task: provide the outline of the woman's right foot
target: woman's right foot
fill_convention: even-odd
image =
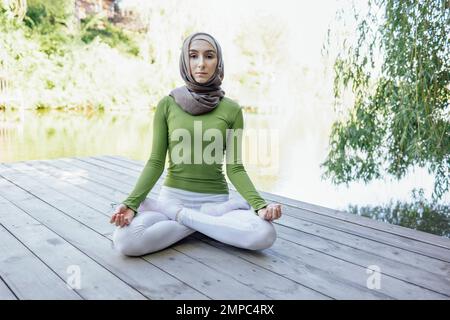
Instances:
[[[174,203],[169,201],[156,200],[154,199],[146,198],[141,204],[139,207],[138,211],[154,211],[162,213],[172,220],[175,220],[176,216],[177,213],[183,208],[181,204]]]
[[[247,210],[251,208],[247,201],[241,198],[230,198],[227,202],[217,203],[212,202],[208,203],[205,203],[201,206],[200,211],[205,214],[216,216],[220,216],[224,214],[233,210],[239,210],[237,209]]]

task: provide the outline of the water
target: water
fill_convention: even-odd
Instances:
[[[426,199],[430,199],[434,180],[425,170],[420,168],[413,170],[402,181],[392,181],[388,178],[367,184],[354,182],[347,187],[334,185],[320,178],[322,171],[319,166],[325,159],[328,148],[328,140],[332,119],[321,115],[321,110],[315,110],[314,119],[306,114],[290,114],[287,122],[284,116],[245,113],[244,163],[248,173],[257,188],[264,191],[327,207],[345,211],[349,210],[349,205],[372,206],[387,204],[390,200],[406,202],[411,201],[411,189],[422,188]],[[0,162],[10,162],[37,159],[49,159],[62,157],[108,155],[119,155],[138,160],[147,161],[151,150],[153,112],[147,111],[125,112],[105,111],[59,111],[55,110],[33,111],[29,110],[13,111],[0,111]],[[447,205],[450,201],[448,192],[440,202]],[[263,137],[268,137],[269,145],[272,150],[268,150]],[[440,224],[448,231],[448,223],[441,220]],[[380,212],[372,215],[380,220]],[[259,144],[259,148],[251,149]],[[260,156],[255,158],[255,153]]]

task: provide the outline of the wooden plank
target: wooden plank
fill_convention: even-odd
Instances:
[[[388,296],[374,292],[369,292],[364,288],[359,287],[351,286],[345,290],[342,290],[343,282],[335,280],[333,276],[329,275],[325,272],[323,273],[328,279],[322,279],[321,277],[317,277],[315,281],[311,282],[312,285],[316,285],[321,282],[324,283],[323,287],[326,287],[328,291],[333,290],[335,295],[339,298],[348,298],[352,294],[354,296],[370,298],[385,298]],[[180,254],[172,249],[167,249],[160,254],[164,255],[161,257],[167,257],[170,253],[170,257],[165,259],[170,263],[170,258],[174,259],[176,257]],[[39,180],[39,184],[46,184],[45,180],[41,179],[43,180]],[[183,265],[178,263],[174,265],[179,268]],[[198,279],[191,279],[198,285]],[[310,274],[308,277],[308,281],[313,278]],[[53,185],[54,181],[46,182]],[[153,259],[156,255],[155,253],[151,255]],[[233,296],[236,297],[236,292],[234,292]],[[58,187],[58,190],[61,191],[62,189]],[[183,274],[178,274],[178,277],[182,275]],[[152,263],[156,263],[153,260]],[[210,280],[209,283],[213,283]],[[77,195],[72,195],[75,197]],[[17,177],[14,178],[17,180]],[[82,198],[79,199],[82,201]],[[32,178],[36,178],[35,176]],[[328,295],[327,293],[324,294]]]
[[[79,192],[71,193],[72,188],[69,186],[64,189],[64,194],[70,195],[77,199],[82,199],[87,194],[97,193],[97,199],[101,199],[99,206],[94,205],[93,208],[98,208],[103,212],[105,208],[105,201],[109,203],[113,202],[118,203],[126,198],[133,188],[132,186],[125,185],[118,183],[116,184],[108,183],[108,177],[89,170],[95,170],[96,169],[83,170],[83,176],[80,176],[78,171],[71,173],[71,163],[52,161],[31,161],[26,163],[26,165],[50,176],[54,177],[54,181],[59,180],[63,177],[65,182],[72,184],[79,190]],[[154,198],[157,196],[156,192],[152,192],[150,195]],[[21,168],[27,170],[25,166]]]
[[[78,300],[82,298],[73,290],[68,287],[63,279],[59,278],[56,274],[13,236],[4,226],[0,224],[0,275],[19,299],[49,299]]]
[[[17,300],[17,298],[14,294],[9,288],[0,276],[0,300]]]
[[[216,270],[205,269],[201,263],[195,263],[189,262],[192,258],[186,259],[183,255],[174,253],[174,255],[167,258],[165,253],[155,253],[144,258],[164,270],[170,270],[170,274],[175,274],[178,278],[189,277],[189,284],[195,283],[197,288],[202,291],[204,290],[203,286],[211,285],[211,281],[206,281],[202,278],[209,274],[209,278],[217,278],[221,284],[220,289],[216,292],[223,298],[235,298],[242,294],[244,298],[252,297],[248,291],[241,288],[229,288],[230,279],[221,279],[221,273]],[[306,298],[311,299],[324,298],[324,296],[310,289],[306,288],[291,281],[291,288],[293,284],[297,290],[292,292],[299,298]],[[74,198],[78,198],[81,202],[86,201],[85,198],[76,194],[76,190],[70,187],[70,192]],[[261,269],[257,274],[261,281],[259,285],[264,284],[263,278],[265,273],[269,273],[265,270]],[[40,165],[34,161],[32,167],[29,161],[30,167],[34,168],[49,169],[46,166]],[[51,185],[55,185],[55,181],[51,180],[46,181],[42,178],[41,182]],[[274,298],[268,293],[258,290],[262,292],[264,296],[258,298]],[[65,189],[58,185],[59,192],[66,193]],[[70,176],[67,171],[64,175],[67,182]],[[101,195],[100,188],[96,188],[97,192],[96,197]],[[289,281],[280,277],[279,283],[281,283]],[[112,192],[103,190],[105,196]],[[33,170],[23,169],[23,163],[21,168],[29,173]],[[198,272],[202,273],[203,277],[198,277]],[[75,181],[78,183],[80,178],[77,176]],[[82,185],[92,184],[91,182],[87,182]],[[187,260],[180,262],[180,259]],[[213,254],[213,252],[208,252],[208,254]],[[235,292],[239,289],[239,293]],[[95,185],[92,189],[95,189]]]
[[[333,282],[341,278],[343,273],[353,277],[352,280],[353,288],[348,284],[341,284],[341,291],[336,299],[387,299],[391,297],[395,299],[449,299],[445,296],[413,285],[408,285],[390,277],[381,275],[380,289],[369,289],[366,287],[367,292],[364,294],[355,294],[347,291],[357,287],[362,287],[367,284],[368,276],[365,269],[343,263],[337,259],[328,259],[321,255],[309,250],[302,250],[300,246],[280,238],[275,243],[273,247],[265,251],[265,255],[269,255],[277,262],[274,264],[268,263],[268,259],[262,260],[259,256],[238,248],[232,247],[216,241],[197,232],[194,237],[201,239],[206,242],[252,263],[254,263],[286,277],[307,284],[310,280],[312,286],[316,283],[318,291],[326,290]],[[328,281],[319,281],[324,278]],[[372,290],[372,296],[369,295]],[[313,263],[315,259],[317,263]],[[323,267],[316,266],[318,264]]]
[[[129,181],[129,175],[124,174],[107,168],[101,167],[97,165],[78,158],[59,158],[61,159],[43,160],[39,160],[45,162],[50,162],[54,160],[58,160],[60,162],[66,162],[70,164],[74,168],[78,168],[83,169],[90,172],[90,173],[94,172],[100,175],[102,175],[113,181],[115,185],[125,185],[133,187],[133,183]],[[79,171],[82,172],[84,171]]]
[[[319,214],[360,225],[402,236],[445,248],[450,249],[450,239],[421,231],[408,228],[396,225],[384,223],[365,217],[360,216],[313,204],[262,191],[259,191],[263,197],[269,200],[285,204],[296,208],[310,211]],[[105,155],[107,156],[102,156],[103,160],[116,164],[122,163],[122,166],[132,165],[136,165],[135,169],[142,170],[144,162],[131,159],[121,156],[115,156]],[[131,169],[134,167],[129,167],[127,168]]]
[[[450,251],[444,248],[435,246],[425,243],[407,238],[401,237],[373,229],[369,229],[362,226],[358,227],[352,226],[345,222],[335,222],[332,226],[330,221],[323,221],[322,218],[313,213],[305,211],[298,212],[302,217],[296,217],[293,213],[298,210],[285,205],[283,209],[286,214],[286,219],[280,220],[280,224],[295,228],[298,221],[306,221],[345,233],[372,240],[394,247],[399,248],[438,260],[446,262],[450,262]]]
[[[277,279],[276,283],[284,284],[283,288],[289,289],[289,293],[293,296],[287,295],[287,297],[296,298],[314,298],[325,297],[305,289],[305,288],[291,280],[290,286],[285,282],[289,282],[287,279],[274,275],[266,270],[262,269],[257,273],[252,268],[252,271],[245,272],[246,268],[242,267],[240,273],[244,279],[250,279],[256,276],[259,280],[255,285],[255,287],[263,286],[270,287],[274,282],[274,278]],[[65,172],[60,170],[52,170],[50,166],[46,166],[40,161],[35,161],[31,162],[27,162],[29,165],[46,172],[51,173],[56,176],[64,176],[67,181],[71,181],[70,178],[69,172]],[[103,189],[92,183],[92,187],[88,188],[94,192],[97,192]],[[74,182],[78,183],[80,182],[77,173],[75,173]],[[215,256],[214,252],[207,251],[207,255],[213,257]],[[272,296],[272,292],[268,292],[267,295],[275,299],[278,296]],[[103,195],[111,194],[111,192],[103,190]],[[55,164],[55,159],[47,162],[49,164]],[[89,183],[83,183],[83,187],[88,187]],[[239,269],[239,267],[236,262],[232,265]],[[271,279],[266,284],[264,280],[266,278]],[[66,169],[70,170],[71,168],[69,162]],[[95,195],[102,196],[102,192]],[[64,190],[60,190],[60,192],[65,192]],[[80,202],[84,199],[80,198]],[[241,262],[245,265],[244,261]],[[274,292],[277,293],[278,289]],[[90,173],[86,174],[90,176]],[[186,273],[186,270],[182,271]]]
[[[429,297],[434,297],[442,298],[442,295],[435,294],[427,290],[423,290],[423,289],[416,286],[405,283],[403,283],[397,279],[392,279],[394,278],[389,277],[387,281],[389,285],[388,290],[392,290],[396,294],[401,294],[405,296],[409,295],[413,295],[415,297],[420,297],[424,298]],[[347,266],[343,266],[339,270],[342,276],[344,270],[350,268]],[[364,271],[360,273],[365,273],[365,268],[360,268]],[[354,272],[351,272],[352,277],[354,274]],[[350,274],[346,277],[350,278]],[[391,282],[395,284],[396,285],[392,285]],[[358,295],[361,296],[361,293]],[[341,289],[342,292],[342,288]]]
[[[273,298],[263,292],[255,289],[244,284],[236,279],[229,276],[221,270],[215,270],[207,265],[202,264],[189,256],[180,254],[177,250],[172,249],[164,250],[144,256],[144,259],[148,261],[176,277],[187,283],[201,292],[206,294],[213,299],[254,299],[265,300]],[[312,298],[313,294],[309,294],[305,297]]]
[[[207,264],[200,263],[189,255],[184,254],[173,248],[167,252],[167,249],[150,254],[143,258],[177,277],[182,279],[202,292],[206,292],[214,299],[253,299],[266,300],[275,298],[266,291],[259,290],[253,286],[249,286],[238,278],[230,275],[222,269],[215,269]],[[296,295],[296,299],[316,299],[324,296],[316,292],[307,288],[303,287],[303,294]],[[180,243],[183,243],[187,240],[183,239]],[[256,295],[253,291],[260,292]]]
[[[73,289],[84,299],[145,299],[144,296],[102,267],[89,257],[82,252],[71,245],[61,237],[47,228],[5,199],[0,194],[0,200],[6,200],[0,203],[0,223],[8,229],[12,235],[18,239],[42,261],[63,279],[68,277],[71,268],[78,268],[80,272],[80,288]]]
[[[199,291],[204,292],[207,296],[215,299],[230,298],[232,296],[239,299],[266,299],[270,298],[254,289],[246,286],[222,273],[219,274],[191,258],[187,258],[190,262],[185,267],[193,267],[193,271],[197,270],[196,278],[189,272],[183,273],[176,273],[177,279],[182,277],[183,281]],[[171,249],[167,249],[164,255],[160,255],[158,260],[153,256],[150,258],[144,258],[148,261],[151,259],[152,264],[155,265],[169,273],[174,274],[173,256],[178,254]],[[105,224],[109,219],[109,215],[105,215],[101,213],[97,216],[103,219],[103,222],[98,222],[101,220],[91,218],[89,222],[91,229],[101,233]],[[38,174],[35,176],[28,175],[28,180],[35,179],[41,187],[46,180]],[[19,182],[21,173],[13,174],[9,173],[9,177],[14,179],[15,183],[22,186],[22,181]],[[222,291],[213,286],[207,285],[207,283],[213,283],[218,280],[220,280]],[[83,223],[86,223],[86,219],[77,214],[74,218]],[[115,227],[109,224],[106,226],[110,228],[109,237]],[[45,201],[51,203],[52,199],[50,196],[49,198],[41,198]],[[11,167],[19,167],[24,165],[16,165],[12,164]],[[54,196],[62,198],[62,194]],[[70,214],[65,208],[64,212]],[[179,267],[177,263],[174,267]],[[30,186],[30,183],[24,185]],[[32,193],[37,190],[33,189]],[[36,170],[30,167],[32,169],[36,172]],[[5,176],[4,172],[1,174]],[[164,269],[162,266],[166,266]]]
[[[445,274],[446,277],[440,277],[434,274],[431,274],[425,270],[416,270],[413,266],[403,265],[403,268],[399,270],[403,271],[403,274],[399,274],[397,271],[397,276],[400,276],[400,279],[405,278],[404,273],[406,273],[406,281],[416,284],[419,282],[419,285],[423,285],[427,288],[444,294],[448,294],[449,289],[448,282],[448,266],[445,266],[442,270]],[[380,258],[391,265],[392,265],[392,261],[379,257]],[[418,282],[417,279],[418,275],[422,277]],[[410,273],[408,277],[408,275],[408,269]],[[349,257],[347,255],[347,260]],[[406,268],[406,272],[404,271]],[[397,254],[399,253],[395,252]],[[429,285],[432,284],[432,286]]]
[[[395,261],[402,262],[421,269],[429,271],[441,276],[448,277],[450,273],[450,264],[446,262],[424,255],[376,241],[324,226],[312,222],[294,218],[286,215],[284,218],[279,220],[278,224],[296,231],[300,231],[311,234],[317,235],[325,239],[333,241],[337,244],[341,244],[349,246],[353,248],[362,250],[369,253],[373,253]]]
[[[86,170],[86,171],[81,170],[81,174],[87,174],[84,172],[89,172],[89,176],[88,179],[93,180],[89,177],[95,177],[96,182],[102,181],[102,183],[108,185],[108,186],[113,185],[119,190],[128,193],[131,191],[135,184],[134,182],[130,180],[130,175],[121,173],[109,168],[100,167],[96,164],[90,163],[88,158],[60,158],[62,159],[42,160],[39,161],[49,165],[57,166],[63,162],[66,163],[70,163],[71,166]],[[158,181],[154,186],[153,190],[159,190],[165,177],[168,172],[163,172]],[[135,174],[133,178],[138,179],[138,174]],[[121,188],[119,188],[124,185],[126,192]],[[38,160],[33,160],[30,162],[34,162]]]
[[[104,217],[99,216],[93,208],[94,208],[100,204],[93,201],[87,205],[79,203],[76,198],[61,194],[57,190],[70,184],[63,181],[51,180],[55,184],[47,188],[42,188],[42,184],[38,180],[27,175],[20,171],[30,167],[22,163],[14,164],[0,164],[0,174],[6,179],[10,181],[33,194],[35,196],[41,199],[45,199],[49,198],[49,204],[57,208],[65,213],[73,212],[75,218],[80,218],[80,221],[85,221],[85,224],[89,226],[94,223],[98,224],[101,229],[98,231],[102,234],[106,234],[111,232],[111,229],[109,225],[105,223]],[[102,204],[103,210],[107,211],[111,209],[106,202]],[[77,190],[74,186],[70,191]]]
[[[316,235],[306,233],[299,231],[280,225],[275,224],[276,231],[284,239],[305,247],[345,261],[353,263],[365,268],[369,266],[375,265],[379,268],[381,275],[389,275],[400,280],[413,284],[450,297],[450,281],[448,276],[435,274],[426,270],[380,256],[374,253],[369,253],[362,250],[337,243]]]
[[[108,176],[108,174],[111,175],[111,173],[103,174],[99,173],[102,172],[95,167],[97,166],[75,159],[71,160],[61,159],[54,159],[50,160],[33,160],[26,163],[31,165],[38,164],[55,167],[59,169],[68,167],[72,168],[70,176],[72,178],[74,174],[76,174],[87,180],[94,181],[102,185],[107,186],[114,186],[114,190],[118,190],[122,192],[127,193],[131,191],[134,186],[127,180],[123,180],[117,179],[113,176]]]
[[[262,196],[267,198],[274,202],[285,201],[284,203],[294,208],[301,209],[344,221],[352,223],[358,226],[364,226],[378,231],[382,231],[390,234],[403,237],[409,239],[418,241],[445,249],[450,249],[450,239],[440,236],[422,231],[380,221],[350,213],[333,209],[327,208],[317,205],[299,201],[294,199],[287,200],[288,198],[264,192],[261,192]]]
[[[99,166],[98,161],[102,163],[99,159],[95,159],[96,163],[92,163],[91,158],[87,157],[82,158],[77,158],[76,160],[83,162],[85,166],[88,165],[88,167],[83,167],[88,170],[94,168],[97,170],[101,171],[101,173],[110,178],[118,180],[119,183],[126,184],[132,187],[134,187],[137,179],[139,178],[140,172],[135,172],[132,174],[125,174],[119,171],[116,171],[118,167],[109,167]],[[159,190],[167,174],[167,171],[164,171],[156,183],[153,189],[155,190]],[[78,165],[78,163],[75,164]],[[132,177],[132,179],[129,178]]]
[[[372,253],[367,253],[356,248],[347,247],[319,237],[274,224],[278,227],[277,230],[281,229],[283,237],[299,244],[315,250],[319,247],[320,251],[340,259],[351,262],[363,267],[371,265],[378,265],[383,270],[383,274],[387,274],[404,281],[415,284],[434,291],[444,294],[450,294],[450,283],[447,276],[449,269],[444,277],[432,273],[425,269],[434,261],[429,259],[422,269],[400,262],[394,261]],[[42,165],[43,162],[29,162],[28,164],[36,168],[47,172],[57,177],[65,177],[67,181],[71,182],[69,173],[71,169],[70,164],[64,165],[60,164],[58,170],[50,165],[56,162],[53,160],[46,162],[49,165]],[[111,192],[104,188],[98,188],[95,182],[91,181],[88,183],[83,183],[83,186],[95,193],[100,197],[108,196]],[[78,175],[73,180],[78,183]],[[84,201],[81,197],[79,201]]]
[[[417,240],[374,229],[361,225],[356,225],[352,223],[327,216],[318,214],[306,210],[294,208],[288,205],[284,205],[284,212],[285,216],[292,216],[295,218],[304,220],[344,232],[356,235],[360,237],[369,239],[414,252],[430,257],[441,260],[446,262],[450,262],[450,250]],[[99,159],[95,159],[94,162],[100,166],[113,170],[121,167],[113,165]]]
[[[61,179],[74,185],[81,190],[86,190],[89,194],[96,193],[98,197],[106,200],[111,203],[119,203],[119,200],[124,200],[132,190],[134,185],[124,183],[115,181],[109,175],[114,174],[111,172],[105,172],[100,175],[95,165],[84,168],[81,172],[77,170],[72,172],[74,162],[55,160],[34,160],[22,163],[21,169],[27,171],[33,168],[49,177],[55,178],[54,183],[58,183]],[[161,181],[158,182],[159,188],[156,184],[147,197],[155,199],[158,195]],[[66,194],[78,199],[82,200],[83,191],[72,193],[67,192],[71,187],[64,189]],[[106,205],[102,201],[99,207],[93,206],[103,212]],[[32,168],[27,169],[28,166]]]
[[[78,157],[76,158],[86,162],[97,165],[100,167],[104,167],[114,171],[120,173],[132,176],[138,176],[138,173],[134,170],[127,168],[126,167],[108,163],[108,166],[104,166],[105,162],[100,159],[102,158],[90,157]]]
[[[195,259],[215,269],[225,273],[234,278],[248,285],[266,293],[274,299],[323,299],[330,298],[319,293],[313,295],[310,289],[306,290],[304,286],[296,282],[269,271],[255,264],[250,263],[226,252],[210,245],[205,242],[199,241],[190,237],[173,248],[178,251]]]
[[[293,216],[285,215],[282,219],[277,220],[277,224],[283,224],[289,227],[293,226],[297,229],[306,227],[315,229],[317,234],[321,233],[321,236],[329,237],[329,235],[333,235],[334,237],[330,239],[339,243],[344,243],[355,248],[360,248],[367,249],[368,252],[375,252],[388,258],[401,262],[405,261],[409,263],[413,266],[421,266],[426,270],[434,272],[439,275],[443,275],[448,278],[450,271],[450,265],[446,262],[434,260],[434,258],[418,255],[411,251],[389,245],[388,243],[381,243],[377,241],[349,233],[338,230],[328,226],[324,226],[313,222],[294,219]],[[234,190],[230,190],[230,192],[235,192]],[[286,225],[285,221],[288,221]]]
[[[62,210],[54,206],[54,193],[29,177],[15,173],[11,174],[12,170],[0,165],[0,175],[6,179],[0,179],[0,189],[3,196],[41,223],[58,234],[74,246],[82,251],[118,277],[150,299],[208,299],[208,297],[141,258],[126,258],[113,249],[111,240],[102,235],[98,231],[93,229],[89,218],[84,218],[80,221],[74,218],[81,209],[66,199],[66,207]],[[6,181],[9,177],[14,183]]]
[[[405,252],[408,255],[403,249],[391,246],[389,243],[380,243],[375,240],[368,238],[362,238],[359,236],[343,231],[337,230],[337,233],[332,227],[320,225],[313,222],[316,229],[326,229],[322,234],[326,234],[330,233],[339,235],[337,239],[335,237],[334,241],[339,241],[340,237],[347,241],[347,240],[352,239],[351,243],[346,242],[346,244],[355,246],[357,248],[361,247],[361,242],[365,245],[367,241],[369,252],[379,252],[387,257],[401,262],[404,261]],[[427,256],[421,256],[413,255],[414,266],[419,265],[424,266],[425,270],[429,270],[431,262],[431,270],[439,274],[443,274],[448,277],[449,271],[449,264],[445,262],[441,262],[435,263],[429,260]],[[298,221],[294,220],[288,215],[284,215],[283,219],[277,220],[279,224],[285,224],[285,220],[289,220],[289,223],[294,223],[294,228],[298,228]],[[308,220],[305,224],[311,225]],[[373,250],[375,245],[377,250]],[[230,190],[230,192],[235,192],[234,190]],[[405,261],[410,261],[410,259]]]

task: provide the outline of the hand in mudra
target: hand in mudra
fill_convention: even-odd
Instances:
[[[274,203],[270,203],[264,208],[258,210],[258,216],[262,218],[263,219],[270,221],[280,218],[282,214],[281,211],[281,204]]]
[[[121,205],[117,206],[111,218],[110,223],[115,223],[117,227],[118,226],[122,227],[126,225],[129,225],[134,217],[134,211],[123,204],[119,204]]]

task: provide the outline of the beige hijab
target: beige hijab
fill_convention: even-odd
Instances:
[[[224,66],[221,48],[218,42],[210,35],[206,33],[200,32],[191,35],[184,40],[182,51],[180,57],[180,73],[186,85],[172,90],[169,95],[173,97],[178,105],[185,111],[193,115],[200,115],[211,111],[215,109],[225,95],[225,93],[221,88],[222,81],[224,77]],[[210,43],[216,51],[218,61],[215,72],[209,80],[205,83],[197,83],[190,72],[189,57],[189,51],[190,45],[193,40],[204,40]]]

